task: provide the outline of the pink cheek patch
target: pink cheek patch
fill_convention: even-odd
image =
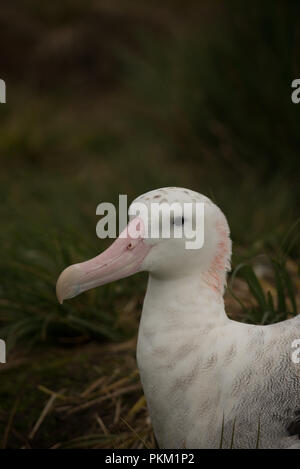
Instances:
[[[218,240],[217,249],[214,257],[208,272],[207,284],[215,291],[219,293],[223,293],[226,282],[226,273],[230,268],[231,242],[229,236],[229,231],[226,220],[222,217],[216,222],[216,229],[218,236]]]

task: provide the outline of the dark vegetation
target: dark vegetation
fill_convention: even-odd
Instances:
[[[154,188],[175,185],[192,188],[209,196],[223,209],[230,223],[234,245],[233,268],[226,296],[227,309],[237,320],[266,324],[289,318],[299,312],[299,185],[300,107],[291,103],[291,81],[300,77],[299,37],[300,7],[296,1],[219,2],[191,1],[184,5],[178,1],[171,2],[68,0],[43,3],[33,0],[11,2],[3,0],[0,15],[0,77],[7,82],[7,104],[0,106],[0,192],[1,228],[0,335],[8,344],[8,363],[0,367],[0,426],[3,447],[119,447],[154,447],[154,440],[135,364],[135,341],[146,278],[143,274],[86,293],[60,307],[55,296],[55,283],[60,271],[68,265],[94,256],[109,244],[95,237],[96,207],[100,201],[118,202],[118,194],[128,194],[129,199]]]

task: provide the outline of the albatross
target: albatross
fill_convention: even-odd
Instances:
[[[152,203],[179,204],[201,202],[204,206],[204,245],[198,249],[186,249],[185,239],[147,237],[141,232],[138,237],[131,236],[128,228],[137,219],[144,227],[148,222],[144,214],[129,220],[128,227],[105,252],[90,260],[70,266],[62,272],[57,282],[56,290],[59,301],[74,297],[84,291],[128,276],[140,271],[148,271],[149,277],[138,333],[137,360],[140,376],[155,434],[159,447],[175,449],[186,448],[300,448],[300,363],[292,359],[294,341],[300,339],[300,316],[271,325],[251,325],[232,320],[226,315],[223,297],[226,284],[226,272],[230,269],[231,247],[230,232],[226,218],[218,206],[205,196],[188,189],[171,187],[154,190],[137,198],[134,202],[140,202],[150,207]],[[181,224],[185,223],[185,217],[181,217]]]

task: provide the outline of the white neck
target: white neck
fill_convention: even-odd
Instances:
[[[158,278],[150,274],[148,284],[143,310],[142,321],[141,325],[150,326],[150,324],[158,330],[170,323],[186,328],[205,327],[209,324],[217,326],[223,324],[228,321],[224,307],[224,302],[222,293],[211,288],[207,284],[203,279],[201,273],[193,275],[168,279]]]
[[[141,378],[155,432],[161,445],[169,445],[172,439],[172,445],[182,445],[181,441],[175,441],[175,436],[172,432],[176,426],[172,422],[172,415],[176,414],[180,421],[184,422],[184,412],[190,410],[188,399],[184,394],[184,388],[179,386],[176,392],[171,391],[177,381],[186,376],[188,380],[195,366],[195,360],[202,360],[209,363],[211,351],[207,349],[206,338],[215,328],[224,327],[229,321],[225,312],[222,294],[208,285],[199,274],[179,278],[163,279],[150,275],[140,324],[137,348],[137,360]],[[182,425],[183,436],[189,430]],[[179,408],[176,399],[180,402]]]

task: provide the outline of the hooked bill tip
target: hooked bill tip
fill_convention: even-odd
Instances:
[[[63,305],[64,297],[62,293],[60,287],[59,289],[59,284],[57,281],[56,288],[56,295],[59,303]]]
[[[58,300],[61,305],[65,299],[70,298],[74,295],[76,289],[74,288],[76,284],[76,275],[79,269],[73,265],[65,269],[60,275],[57,281],[56,286],[56,295]]]

